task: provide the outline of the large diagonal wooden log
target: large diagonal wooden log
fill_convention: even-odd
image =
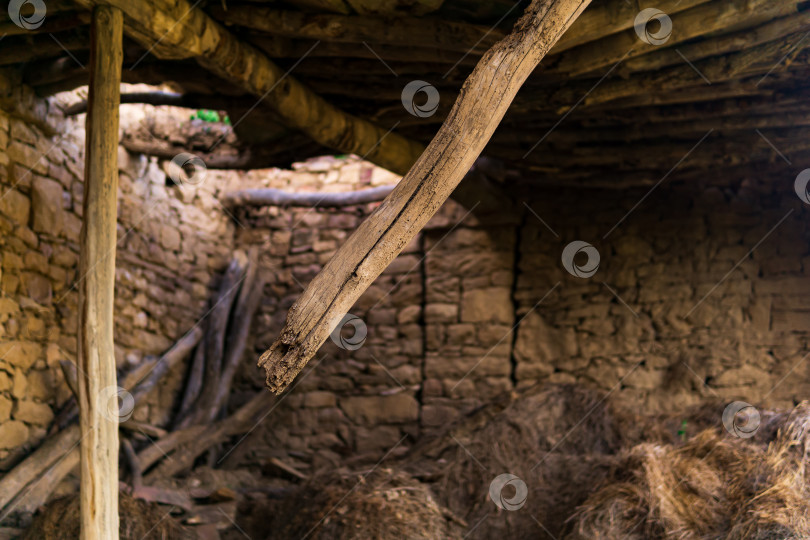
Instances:
[[[493,134],[519,89],[552,46],[588,4],[589,0],[534,0],[510,34],[486,53],[466,82],[446,121],[425,151],[392,193],[361,225],[310,284],[288,314],[285,326],[276,342],[262,356],[258,364],[266,368],[268,388],[277,393],[283,391],[311,358],[343,316],[362,293],[418,232],[445,201],[473,164]]]
[[[78,377],[80,424],[82,435],[80,448],[81,462],[80,502],[82,540],[113,540],[119,538],[118,495],[118,430],[117,383],[113,331],[118,174],[117,163],[120,82],[123,53],[123,15],[119,9],[99,5],[92,13],[90,79],[86,125],[85,172],[80,262],[78,350]],[[116,405],[111,412],[111,402],[114,398]]]
[[[384,128],[349,114],[335,107],[287,73],[256,48],[240,40],[222,25],[186,0],[76,0],[87,8],[99,3],[120,8],[127,17],[127,33],[162,58],[194,58],[204,67],[224,79],[231,81],[257,96],[277,111],[282,120],[289,126],[300,130],[325,146],[347,153],[355,153],[383,167],[401,174],[407,171],[422,151],[421,146]]]

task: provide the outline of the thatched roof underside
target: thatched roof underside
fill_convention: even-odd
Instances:
[[[810,13],[805,2],[791,0],[662,0],[656,1],[594,0],[525,84],[484,153],[545,183],[618,186],[653,184],[676,165],[681,176],[721,167],[729,177],[773,164],[797,163],[810,154],[810,107],[801,99],[810,69]],[[500,0],[310,0],[260,1],[204,0],[190,5],[194,14],[177,18],[182,2],[130,0],[147,12],[141,22],[126,12],[124,82],[173,85],[179,96],[171,96],[170,103],[228,111],[245,153],[240,167],[280,166],[321,153],[344,153],[347,149],[317,142],[279,99],[258,99],[255,85],[224,73],[248,73],[253,50],[267,58],[285,73],[278,84],[299,82],[340,112],[363,119],[387,133],[426,145],[438,129],[477,61],[492,44],[509,31],[526,4]],[[24,81],[43,96],[87,84],[89,1],[48,0],[46,22],[36,30],[22,30],[10,22],[0,23],[0,66],[19,68]],[[424,80],[437,88],[441,98],[436,114],[425,117],[412,116],[401,103],[403,87],[412,80]],[[645,7],[656,7],[671,17],[672,33],[662,45],[646,44],[632,27],[638,12]],[[201,55],[211,20],[218,21],[235,40]],[[159,42],[151,36],[163,28],[169,31]],[[239,66],[221,66],[231,54]]]

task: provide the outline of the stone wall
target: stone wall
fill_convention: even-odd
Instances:
[[[418,241],[412,243],[368,290],[351,310],[367,331],[367,340],[344,348],[329,340],[258,429],[233,453],[232,461],[261,460],[272,455],[304,454],[311,460],[337,463],[345,454],[354,453],[380,455],[395,446],[405,434],[418,435],[420,415],[419,395],[423,376],[423,354],[422,301],[423,297],[422,246]],[[257,317],[253,361],[275,339],[284,322],[287,311],[306,286],[375,205],[337,209],[289,209],[269,208],[241,210],[235,218],[246,226],[236,230],[236,245],[242,248],[259,247],[261,270],[267,282],[263,304]],[[281,172],[271,177],[250,173],[242,180],[246,185],[317,191],[343,191],[394,182],[398,177],[356,159],[344,161],[326,157],[300,164],[296,172]],[[246,362],[242,377],[246,387],[262,386],[265,372]]]
[[[70,397],[58,361],[75,360],[76,350],[78,259],[82,209],[83,178],[84,116],[73,119],[62,118],[59,100],[39,100],[22,86],[13,86],[15,92],[60,132],[50,137],[29,118],[22,118],[15,107],[0,108],[0,333],[0,470],[12,465],[21,454],[40,441],[59,406]],[[115,315],[116,362],[123,371],[139,364],[145,356],[162,353],[203,315],[220,271],[231,258],[234,225],[216,201],[217,189],[227,189],[225,176],[211,172],[204,183],[194,186],[167,181],[166,164],[120,151],[119,206]],[[183,375],[174,372],[136,409],[134,418],[157,423],[165,419]],[[122,123],[138,120],[138,110],[122,108]],[[0,76],[0,90],[10,83]]]
[[[681,406],[706,397],[786,406],[807,396],[810,257],[806,205],[793,193],[794,172],[775,169],[770,178],[743,182],[679,184],[674,176],[645,197],[646,189],[618,191],[544,188],[526,181],[509,187],[520,203],[500,217],[484,219],[450,200],[351,309],[368,333],[364,343],[355,348],[350,330],[328,341],[287,393],[228,458],[228,463],[266,463],[269,456],[284,456],[302,467],[335,464],[358,454],[375,460],[387,452],[400,453],[419,435],[437,429],[501,392],[542,381],[574,382],[602,388],[653,410]],[[222,192],[235,187],[272,187],[303,191],[343,191],[396,182],[399,178],[358,159],[321,158],[297,165],[294,171],[209,172],[202,184],[173,183],[167,163],[121,152],[116,301],[116,361],[123,370],[139,364],[148,355],[160,353],[199,321],[235,248],[259,247],[266,287],[248,351],[231,401],[238,404],[263,386],[263,375],[254,360],[275,339],[294,300],[375,205],[323,210],[273,208],[227,211],[216,202]],[[0,112],[0,401],[0,467],[5,467],[42,438],[58,406],[70,396],[57,363],[75,357],[77,258],[82,205],[83,119],[63,119],[54,103],[39,100],[36,115],[60,126],[60,137],[49,136],[13,109]],[[135,418],[159,424],[167,419],[183,377],[182,368],[136,408]],[[599,269],[590,277],[576,277],[563,266],[563,250],[573,241],[589,242],[599,255]],[[139,121],[151,108],[125,109],[122,123]],[[582,252],[568,267],[586,265]]]
[[[663,409],[698,401],[701,397],[789,406],[810,396],[807,361],[810,307],[810,230],[807,207],[794,192],[795,171],[774,166],[774,172],[759,179],[720,184],[721,172],[706,175],[715,180],[692,184],[664,183],[634,209],[648,189],[608,192],[557,189],[552,196],[536,197],[520,233],[520,256],[516,294],[520,323],[515,350],[518,384],[541,380],[583,382],[617,392],[650,409]],[[599,270],[590,278],[573,277],[561,264],[561,251],[573,240],[589,241],[600,253]]]
[[[434,430],[499,393],[537,382],[572,382],[597,387],[653,411],[686,406],[704,398],[788,406],[810,395],[807,374],[808,307],[802,301],[810,295],[810,251],[805,206],[794,194],[792,180],[775,175],[770,181],[731,183],[723,187],[672,182],[660,187],[631,212],[647,190],[616,191],[551,189],[523,191],[518,225],[484,223],[454,202],[448,202],[427,227],[350,311],[368,324],[368,340],[362,348],[347,352],[328,342],[294,388],[233,460],[290,454],[302,463],[339,463],[341,456],[402,450],[410,441],[401,437]],[[261,320],[255,355],[278,336],[287,310],[324,262],[371,207],[321,211],[260,210],[244,215],[248,228],[237,233],[237,244],[261,244],[274,276]],[[599,269],[591,278],[576,277],[566,270],[561,257],[565,246],[578,239],[592,244],[599,254]],[[349,185],[356,181],[354,165],[341,181]]]

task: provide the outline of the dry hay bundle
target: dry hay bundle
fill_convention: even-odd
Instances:
[[[168,510],[164,507],[138,500],[124,493],[119,493],[120,539],[125,540],[142,540],[146,538],[157,540],[182,540],[195,537],[168,515]],[[21,540],[74,540],[80,537],[79,495],[75,494],[53,500],[39,510],[35,516],[32,525],[23,536]]]
[[[347,474],[332,473],[314,478],[290,495],[279,501],[265,503],[246,512],[249,516],[241,523],[252,538],[274,540],[305,537],[314,540],[379,540],[395,538],[410,539],[460,539],[462,527],[454,521],[453,516],[439,505],[428,487],[418,482],[402,471],[380,468],[369,473]]]
[[[614,416],[620,424],[624,445],[629,446],[646,442],[653,443],[679,445],[687,439],[691,439],[707,429],[725,433],[722,421],[723,411],[729,404],[725,401],[714,399],[683,409],[676,408],[660,413],[648,413],[640,412],[635,404],[611,402],[610,406]],[[779,427],[785,423],[791,411],[778,411],[758,409],[760,424],[751,442],[766,444],[773,440]]]
[[[705,431],[681,446],[640,444],[623,453],[621,461],[604,482],[603,487],[588,498],[573,517],[574,532],[567,536],[568,540],[625,538],[630,539],[712,539],[716,538],[770,540],[810,538],[810,492],[806,469],[810,444],[810,405],[803,403],[788,414],[767,414],[763,432],[753,439],[736,438],[719,429]]]
[[[424,444],[416,446],[405,460],[404,467],[417,477],[430,483],[444,505],[470,523],[469,538],[491,538],[506,535],[513,538],[552,538],[558,536],[572,512],[592,491],[594,485],[607,476],[616,458],[611,455],[622,446],[620,427],[603,394],[574,385],[546,385],[525,390],[487,405],[450,427],[447,432]],[[518,511],[500,511],[489,497],[490,483],[504,472],[513,474],[526,483],[528,492],[524,506]],[[514,494],[513,488],[506,487],[502,495],[508,498]]]

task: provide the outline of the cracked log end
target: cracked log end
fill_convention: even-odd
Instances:
[[[281,394],[290,384],[300,372],[309,360],[311,356],[306,356],[302,348],[289,345],[278,339],[271,347],[261,355],[257,366],[265,368],[266,374],[266,386],[275,394]]]

